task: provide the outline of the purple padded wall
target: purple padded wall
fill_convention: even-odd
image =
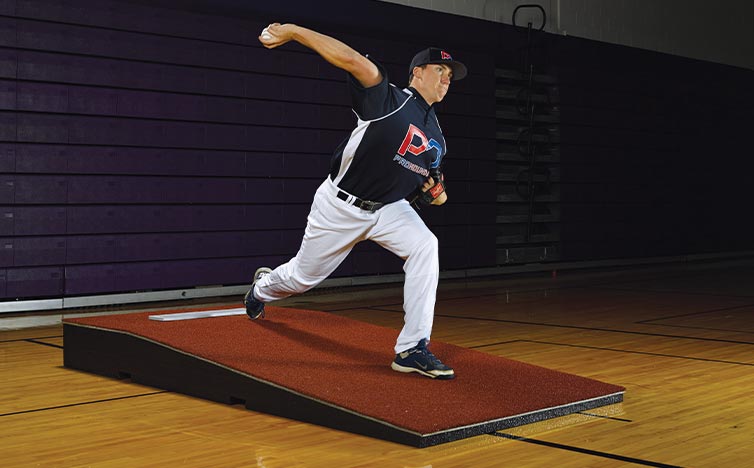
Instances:
[[[386,36],[382,17],[400,11],[401,21],[430,20],[449,27],[455,21],[472,22],[489,33],[486,23],[377,2],[348,3],[352,15],[364,8],[365,23],[356,31],[345,18],[338,19],[303,1],[262,7],[230,0],[207,2],[108,0],[6,0],[0,12],[0,299],[19,299],[244,284],[259,264],[281,264],[297,252],[313,192],[327,174],[331,151],[347,136],[354,124],[343,73],[302,47],[292,44],[272,52],[262,48],[255,37],[271,16],[285,16],[330,33],[383,62],[395,84],[405,85],[407,64],[414,52],[440,39],[468,64],[471,73],[437,109],[450,146],[447,170],[452,203],[445,207],[422,212],[440,239],[442,269],[492,266],[495,262],[494,199],[495,130],[494,53],[436,33],[418,36],[399,22],[387,26],[395,33]],[[373,245],[360,245],[334,275],[369,275],[401,272],[401,261]],[[345,5],[344,0],[330,0],[332,8]]]

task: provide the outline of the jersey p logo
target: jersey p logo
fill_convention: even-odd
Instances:
[[[427,150],[429,143],[425,134],[418,128],[412,124],[410,124],[405,137],[398,151],[401,156],[405,156],[406,152],[407,151],[416,156]],[[414,139],[418,137],[418,146],[414,144]]]
[[[434,139],[427,139],[426,135],[418,128],[412,124],[410,124],[405,137],[398,151],[398,155],[405,156],[407,151],[415,156],[416,156],[430,149],[436,149],[438,157],[442,156],[442,146]],[[419,145],[415,144],[415,140]]]

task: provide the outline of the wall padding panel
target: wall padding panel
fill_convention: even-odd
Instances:
[[[0,11],[0,299],[21,299],[241,284],[247,283],[258,265],[283,263],[297,251],[314,191],[327,173],[331,151],[349,134],[356,120],[349,107],[344,73],[295,43],[274,51],[263,49],[255,37],[276,11],[287,16],[297,7],[312,14],[296,20],[331,34],[382,61],[395,84],[404,85],[412,53],[431,44],[400,24],[389,26],[395,34],[382,34],[382,16],[400,13],[406,23],[418,10],[375,2],[348,4],[353,16],[365,10],[362,32],[336,15],[327,19],[302,1],[261,10],[230,0],[215,2],[144,2],[121,0],[7,0]],[[471,76],[459,83],[438,110],[450,147],[447,170],[452,204],[422,213],[440,238],[442,269],[494,266],[494,140],[494,53],[452,39],[443,44],[468,64]],[[336,272],[336,276],[400,273],[402,262],[373,245],[362,245]],[[450,15],[422,12],[439,25],[452,25],[456,19]]]

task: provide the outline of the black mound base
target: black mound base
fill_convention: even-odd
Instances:
[[[385,420],[364,410],[349,408],[317,396],[308,395],[269,380],[152,339],[126,331],[109,329],[65,321],[64,326],[64,365],[68,367],[115,378],[130,378],[133,382],[227,404],[242,404],[248,409],[416,447],[427,447],[611,404],[621,402],[623,398],[622,387],[611,386],[601,395],[535,410],[432,430],[418,430]],[[396,373],[387,369],[386,374],[410,385],[429,383],[434,389],[447,384],[416,376]],[[380,388],[378,392],[395,392],[390,388]],[[348,372],[343,372],[340,379],[348,379]],[[316,364],[309,367],[313,373],[317,372]]]

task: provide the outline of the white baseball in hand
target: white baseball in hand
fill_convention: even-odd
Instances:
[[[264,28],[262,31],[261,36],[262,39],[267,40],[271,40],[272,38],[268,31],[268,28]]]

